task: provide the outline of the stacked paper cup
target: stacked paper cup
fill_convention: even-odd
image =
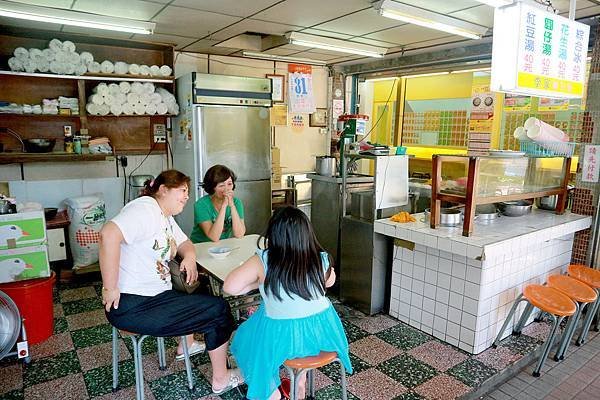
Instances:
[[[545,149],[550,150],[555,153],[568,154],[572,153],[572,147],[569,143],[569,136],[561,130],[534,117],[530,117],[525,122],[523,127],[516,128],[513,134],[515,138],[521,141],[533,141],[539,146]]]
[[[89,97],[86,107],[88,114],[93,115],[152,115],[157,114],[162,115],[171,114],[175,115],[179,113],[179,108],[173,95],[165,89],[156,86],[152,83],[148,82],[144,83],[138,82],[120,82],[119,84],[113,83],[109,84],[101,83],[96,86]]]

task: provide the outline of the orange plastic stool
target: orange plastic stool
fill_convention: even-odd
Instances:
[[[600,299],[600,271],[591,268],[584,265],[572,264],[567,269],[568,275],[586,284],[595,290]],[[586,339],[593,320],[600,308],[600,301],[596,300],[596,301],[586,315],[580,335],[576,343],[577,346],[583,345]],[[595,331],[598,331],[598,322],[596,322]],[[597,317],[596,321],[598,321]]]
[[[525,287],[522,294],[516,299],[505,321],[492,346],[496,348],[503,334],[514,315],[520,302],[524,301],[528,303],[512,333],[519,334],[534,308],[535,307],[549,314],[553,321],[553,325],[549,336],[545,343],[544,348],[532,375],[535,377],[540,377],[540,371],[549,353],[554,341],[558,327],[564,318],[574,315],[578,311],[578,306],[567,296],[556,289],[546,286],[536,284],[532,284]]]
[[[547,285],[556,289],[568,296],[577,304],[577,310],[575,315],[569,318],[569,323],[566,328],[562,339],[554,359],[557,361],[564,359],[564,355],[569,344],[573,336],[582,311],[584,307],[592,307],[588,304],[594,304],[598,297],[597,292],[589,286],[581,281],[566,275],[554,275],[547,278]]]
[[[309,394],[314,399],[314,384],[313,373],[314,369],[327,365],[333,362],[338,362],[340,366],[342,398],[343,400],[347,400],[346,377],[345,367],[343,365],[336,352],[331,352],[321,351],[318,355],[286,360],[284,365],[290,376],[291,381],[290,400],[298,400],[298,390],[297,383],[300,376],[303,372],[308,371],[307,375]]]

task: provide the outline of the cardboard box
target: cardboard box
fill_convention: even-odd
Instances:
[[[280,149],[276,147],[272,147],[271,150],[271,158],[272,166],[275,167],[279,167],[280,165]]]
[[[28,247],[36,245],[40,245],[46,242],[46,232],[45,219],[43,211],[34,211],[21,213],[0,215],[0,250]]]
[[[40,245],[4,250],[0,250],[0,283],[11,282],[37,278],[50,277],[50,272],[47,249],[47,245]]]
[[[275,165],[272,169],[272,183],[275,184],[279,184],[281,183],[282,173],[282,168],[280,167],[275,167]]]

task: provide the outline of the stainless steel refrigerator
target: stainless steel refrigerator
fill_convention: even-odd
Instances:
[[[177,79],[177,91],[181,114],[174,119],[172,144],[173,158],[173,167],[189,175],[192,180],[192,188],[189,201],[181,214],[175,219],[186,234],[190,234],[193,226],[195,201],[206,194],[201,186],[205,172],[213,165],[222,164],[232,169],[237,176],[235,196],[241,199],[244,204],[246,233],[262,233],[271,214],[271,176],[269,107],[271,103],[271,84],[269,79],[226,76],[192,73]]]

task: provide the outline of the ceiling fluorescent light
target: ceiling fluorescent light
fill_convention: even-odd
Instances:
[[[478,68],[459,70],[454,70],[449,73],[453,74],[457,74],[461,73],[474,72],[491,71],[491,67],[484,67],[482,68]]]
[[[50,23],[91,28],[124,32],[139,34],[152,34],[155,27],[154,23],[139,21],[116,17],[111,17],[74,11],[16,3],[0,0],[0,16]]]
[[[365,79],[365,82],[369,82],[384,81],[395,80],[399,78],[395,77],[380,77],[378,78],[369,78]]]
[[[382,16],[433,29],[473,39],[480,39],[488,28],[450,17],[420,8],[389,0],[383,0],[375,4],[375,7]]]
[[[508,5],[513,3],[513,0],[475,0],[481,3],[483,3],[493,7],[496,8]]]
[[[447,71],[443,71],[445,72],[436,72],[419,74],[409,75],[405,75],[401,77],[403,78],[410,78],[423,77],[441,75],[445,75],[450,73]]]
[[[298,32],[292,32],[285,35],[290,44],[307,47],[316,48],[340,52],[379,58],[383,57],[387,51],[387,48],[374,46],[358,43],[351,42],[344,40],[306,34]]]
[[[315,65],[323,66],[327,64],[325,61],[312,59],[302,58],[283,56],[265,53],[258,53],[245,51],[242,53],[243,57],[274,61],[288,62],[295,63],[299,63]]]

